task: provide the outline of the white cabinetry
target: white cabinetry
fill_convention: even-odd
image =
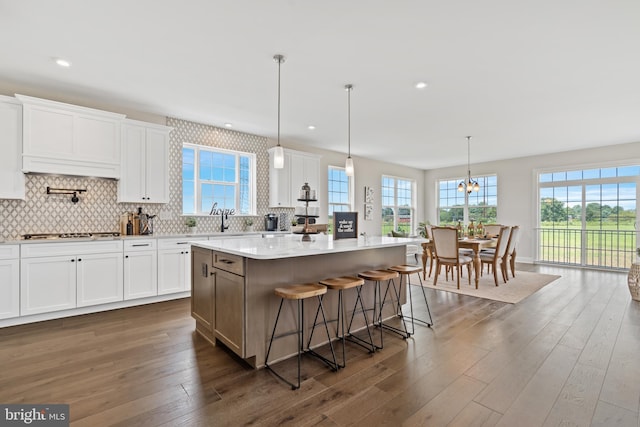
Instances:
[[[23,103],[23,150],[22,167],[24,172],[35,172],[113,178],[120,178],[120,125],[125,116],[124,115],[20,95],[15,96]]]
[[[122,247],[119,252],[78,255],[76,264],[77,272],[77,306],[80,307],[102,304],[123,300],[123,258]]]
[[[27,315],[64,310],[72,308],[123,300],[123,245],[121,240],[108,241],[61,243],[35,243],[22,245],[20,288],[20,315]]]
[[[191,249],[189,241],[200,240],[207,240],[207,237],[185,237],[183,238],[174,238],[158,239],[158,295],[189,291],[191,287]]]
[[[284,149],[284,168],[276,170],[273,166],[273,159],[274,153],[273,148],[269,150],[269,207],[296,207],[300,189],[304,183],[308,183],[312,189],[319,189],[320,173],[320,156],[315,154],[301,152],[292,150]]]
[[[173,128],[130,120],[124,120],[122,127],[122,165],[121,176],[118,187],[118,202],[153,203],[169,203],[169,133]]]
[[[15,317],[19,315],[20,302],[19,283],[19,245],[0,245],[0,319]]]
[[[25,179],[22,170],[22,107],[21,103],[11,97],[0,96],[0,146],[2,155],[0,157],[0,199],[24,199],[25,195]]]
[[[124,299],[126,300],[153,296],[157,295],[157,279],[158,275],[157,266],[157,252],[156,239],[147,239],[141,240],[136,239],[124,241]]]

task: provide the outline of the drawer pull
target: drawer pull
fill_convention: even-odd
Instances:
[[[228,265],[230,264],[234,264],[236,262],[234,261],[233,261],[225,259],[220,259],[219,262],[224,263]]]
[[[178,242],[175,244],[182,245],[187,244],[190,242]]]
[[[133,244],[132,247],[145,247],[150,246],[149,242],[144,244]]]

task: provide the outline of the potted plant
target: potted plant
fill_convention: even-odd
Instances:
[[[428,235],[427,230],[427,226],[430,225],[430,222],[428,221],[424,222],[419,222],[419,224],[416,230],[416,231],[421,237],[426,238],[427,238]]]
[[[254,230],[253,229],[254,219],[251,217],[247,217],[244,221],[245,226],[245,230],[250,232]]]
[[[193,217],[187,217],[185,220],[185,224],[188,228],[190,233],[194,233],[196,229],[196,219]]]

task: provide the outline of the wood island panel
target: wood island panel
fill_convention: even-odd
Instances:
[[[244,258],[244,306],[240,311],[232,304],[222,301],[213,301],[216,319],[243,323],[244,337],[243,349],[228,343],[224,338],[214,332],[216,340],[225,344],[254,368],[264,367],[264,359],[275,320],[280,300],[273,292],[276,287],[297,283],[316,282],[323,279],[345,275],[356,275],[361,271],[384,268],[405,262],[406,251],[404,246],[389,246],[344,252],[271,259]],[[293,356],[297,350],[297,336],[293,334],[275,341],[270,354],[270,362]],[[276,335],[294,331],[296,327],[295,302],[285,301]],[[304,326],[305,342],[309,334],[317,308],[317,300],[313,298],[305,302]],[[323,302],[328,319],[335,319],[337,315],[337,292],[328,291]],[[368,309],[373,307],[373,284],[367,282],[362,290],[365,304]],[[326,332],[317,328],[311,347],[326,343]],[[350,313],[355,302],[355,290],[345,292],[345,303]],[[384,316],[389,318],[395,314],[391,304],[386,304]],[[364,322],[357,315],[352,329],[364,328]],[[335,338],[335,321],[329,327],[331,335]],[[214,253],[224,252],[217,249],[212,251],[212,259],[215,259]],[[368,310],[367,316],[371,323],[372,312]],[[198,327],[197,331],[206,336],[206,331],[202,331]],[[384,293],[386,282],[382,288]]]

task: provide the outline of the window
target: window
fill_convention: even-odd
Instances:
[[[595,168],[568,171],[546,172],[538,174],[538,207],[539,217],[537,238],[538,242],[537,260],[545,262],[609,268],[627,269],[634,261],[637,236],[635,226],[638,220],[636,205],[640,172],[640,166],[623,166],[619,167]]]
[[[477,223],[489,224],[497,222],[497,175],[490,175],[486,176],[480,176],[475,178],[480,186],[480,191],[468,194],[464,191],[458,191],[459,182],[466,181],[467,177],[448,180],[440,180],[438,183],[438,199],[439,225],[457,225],[458,221],[466,224],[472,220]]]
[[[255,215],[255,154],[238,152],[185,143],[183,147],[182,158],[183,214],[199,215],[209,215],[214,205],[219,209],[233,209],[237,215]]]
[[[387,176],[382,176],[382,235],[386,235],[392,231],[398,231],[413,234],[415,217],[415,201],[414,197],[415,191],[415,181],[407,179]]]
[[[329,228],[331,228],[333,221],[333,212],[347,212],[352,210],[352,196],[351,179],[346,174],[344,168],[329,166],[328,171],[328,216]]]

